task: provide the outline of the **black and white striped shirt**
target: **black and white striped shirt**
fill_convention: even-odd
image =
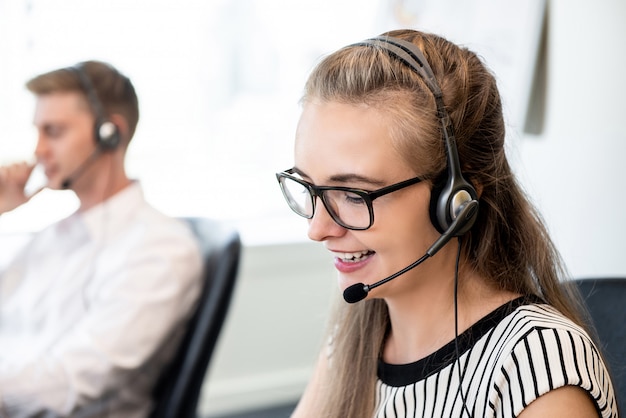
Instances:
[[[457,362],[454,340],[429,356],[414,363],[400,366],[379,362],[375,418],[410,417],[499,417],[515,417],[531,402],[548,391],[567,385],[579,386],[590,394],[603,418],[617,418],[618,414],[614,391],[607,371],[593,342],[583,330],[550,306],[520,298],[502,306],[479,321],[458,337],[460,358]],[[462,390],[459,390],[459,370],[462,377]]]

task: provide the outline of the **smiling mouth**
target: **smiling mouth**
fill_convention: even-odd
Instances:
[[[375,253],[374,251],[369,250],[365,250],[360,252],[346,253],[335,253],[337,258],[339,258],[343,262],[350,263],[354,263],[362,261]]]

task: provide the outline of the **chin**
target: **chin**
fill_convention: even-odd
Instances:
[[[63,189],[59,183],[60,182],[54,181],[50,181],[47,186],[48,189],[53,190],[63,190]]]
[[[355,281],[350,279],[343,274],[339,273],[337,277],[338,285],[339,289],[342,293],[345,289],[352,285],[356,283]]]

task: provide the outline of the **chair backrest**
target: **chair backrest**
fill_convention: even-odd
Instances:
[[[237,275],[241,251],[241,243],[239,235],[236,231],[216,221],[203,218],[180,218],[188,223],[200,243],[204,260],[204,287],[196,311],[190,320],[187,331],[173,360],[158,381],[154,393],[154,408],[151,418],[195,418],[200,392],[208,366],[230,304]]]
[[[623,412],[626,405],[626,283],[626,278],[587,278],[574,280],[588,308],[602,350],[611,373],[619,406]]]

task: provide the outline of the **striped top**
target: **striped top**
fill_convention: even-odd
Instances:
[[[515,417],[533,400],[551,390],[567,385],[578,386],[589,392],[602,418],[618,418],[617,406],[610,378],[595,345],[584,331],[549,305],[531,302],[523,297],[507,303],[483,318],[458,337],[458,351],[461,355],[457,362],[454,340],[428,357],[411,364],[395,365],[379,362],[375,414],[375,418],[408,417],[499,417]],[[459,379],[463,383],[459,391]]]

